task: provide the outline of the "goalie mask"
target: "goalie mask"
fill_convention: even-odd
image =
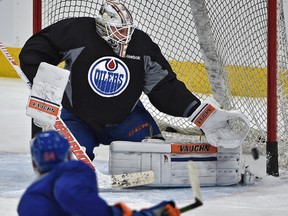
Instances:
[[[110,1],[108,0],[103,2],[98,17],[96,17],[96,29],[98,33],[102,38],[106,40],[113,49],[116,54],[121,57],[125,57],[129,41],[130,41],[135,28],[131,14],[127,8],[123,4],[118,1]]]

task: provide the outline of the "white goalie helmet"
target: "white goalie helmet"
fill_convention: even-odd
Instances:
[[[129,41],[130,41],[135,28],[132,16],[130,12],[124,5],[124,4],[119,1],[115,0],[104,0],[100,9],[99,14],[96,18],[96,29],[99,35],[107,41],[113,49],[115,53],[121,57],[125,57]]]

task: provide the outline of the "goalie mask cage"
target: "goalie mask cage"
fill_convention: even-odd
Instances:
[[[248,116],[251,123],[251,129],[243,147],[244,152],[257,146],[261,153],[267,155],[267,174],[278,175],[278,157],[280,168],[288,167],[287,137],[288,123],[288,83],[287,68],[288,64],[286,31],[285,30],[285,15],[282,0],[243,0],[239,1],[221,0],[192,0],[188,1],[166,0],[128,0],[124,2],[132,13],[137,27],[147,33],[160,47],[164,56],[168,59],[178,78],[185,83],[189,90],[198,96],[202,101],[212,95],[226,109],[239,109]],[[95,17],[103,0],[34,0],[34,32],[65,18],[85,16]],[[194,125],[185,119],[169,116],[156,110],[148,101],[147,97],[143,95],[142,100],[163,131],[168,126],[176,129],[179,133],[188,134],[195,132]]]

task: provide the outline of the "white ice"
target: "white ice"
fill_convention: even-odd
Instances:
[[[25,84],[19,79],[0,78],[0,174],[0,216],[13,216],[17,215],[16,209],[20,198],[26,187],[36,178],[31,166],[29,150],[30,130],[30,118],[25,115],[25,108],[29,92],[26,88]],[[252,186],[247,186],[211,187],[201,188],[204,204],[203,206],[185,213],[182,215],[221,216],[225,215],[234,216],[266,216],[288,216],[288,172],[281,170],[280,177],[267,176],[265,170],[266,164],[265,157],[261,156],[259,160],[255,161],[249,155],[245,157],[247,162],[262,179]],[[132,208],[139,209],[157,204],[163,200],[174,200],[179,208],[194,202],[193,192],[190,188],[179,188],[177,189],[149,189],[136,191],[135,189],[113,192],[101,192],[101,196],[111,205],[121,201],[126,203]],[[102,147],[95,151],[97,155],[95,163],[104,172],[106,172],[108,156],[107,147]]]

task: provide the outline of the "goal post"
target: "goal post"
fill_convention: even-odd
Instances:
[[[34,34],[41,30],[42,28],[42,0],[33,0],[33,34]]]
[[[278,157],[277,127],[277,13],[278,15],[277,8],[277,1],[273,0],[268,0],[267,9],[268,12],[267,17],[267,56],[268,54],[267,63],[267,69],[268,67],[267,74],[267,137],[266,146],[267,166],[266,170],[268,175],[279,176]]]
[[[199,97],[202,101],[211,95],[220,102],[225,109],[238,109],[248,116],[251,123],[251,129],[243,147],[243,151],[249,152],[253,147],[257,147],[262,155],[267,155],[267,174],[278,176],[279,172],[278,167],[283,168],[288,166],[288,57],[286,29],[283,13],[283,0],[243,0],[239,1],[221,0],[189,0],[184,1],[172,0],[125,0],[126,5],[131,11],[138,28],[145,31],[159,46],[162,52],[170,63],[178,78],[185,83],[188,89]],[[35,4],[42,5],[34,13],[34,23],[41,23],[41,27],[34,25],[34,32],[65,18],[86,16],[95,17],[103,0],[33,0]],[[162,130],[170,126],[182,134],[195,134],[195,129],[193,124],[182,118],[176,118],[160,112],[153,107],[144,94],[141,99]]]

